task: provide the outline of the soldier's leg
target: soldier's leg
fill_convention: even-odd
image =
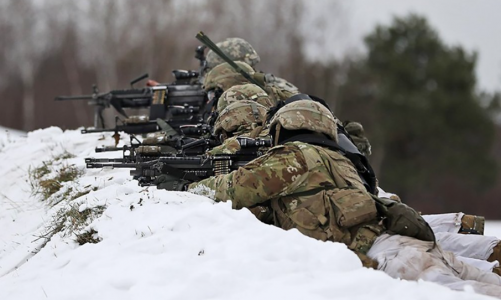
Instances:
[[[435,233],[439,232],[443,232],[458,233],[461,227],[462,221],[464,214],[460,212],[456,213],[436,214],[421,215],[427,223],[428,223]]]
[[[395,278],[399,278],[409,280],[416,280],[420,279],[437,283],[448,287],[455,290],[463,290],[466,285],[472,286],[476,292],[493,296],[501,297],[501,277],[489,272],[482,271],[474,267],[457,260],[453,254],[449,251],[446,258],[439,246],[431,250],[433,243],[425,242],[412,238],[396,235],[390,236],[385,234],[378,238],[368,253],[368,256],[378,261],[379,265],[378,269],[382,270]]]
[[[435,234],[437,241],[445,251],[450,251],[459,256],[484,260],[487,260],[493,253],[494,248],[499,244],[500,240],[496,237],[477,235],[467,235],[444,232],[436,232]]]
[[[455,255],[457,256],[455,257],[463,262],[473,266],[480,269],[481,270],[489,272],[493,272],[499,275],[496,271],[498,267],[499,268],[500,264],[496,261],[492,262],[486,261],[488,260],[483,260],[472,258]]]

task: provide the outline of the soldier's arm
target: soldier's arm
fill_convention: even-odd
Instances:
[[[303,155],[300,150],[293,146],[286,146],[273,149],[263,156],[252,161],[248,164],[229,174],[212,177],[190,185],[187,191],[207,196],[217,201],[223,201],[232,200],[233,208],[238,209],[255,205],[276,197],[285,191],[293,182],[296,186],[298,180],[303,180],[304,176],[308,169]]]
[[[210,155],[225,154],[234,154],[239,151],[240,151],[241,147],[239,143],[236,138],[237,137],[232,137],[225,140],[222,145],[217,146],[206,152]]]

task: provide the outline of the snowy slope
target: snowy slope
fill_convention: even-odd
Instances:
[[[128,170],[85,170],[84,157],[110,156],[111,153],[94,154],[94,147],[103,144],[112,145],[112,138],[107,134],[105,140],[97,140],[103,135],[82,135],[77,131],[62,131],[55,127],[29,133],[27,137],[13,139],[0,150],[0,268],[0,299],[253,299],[415,299],[491,299],[471,292],[455,292],[432,283],[395,280],[381,272],[362,268],[357,258],[342,244],[317,241],[303,236],[295,230],[286,231],[259,223],[247,210],[234,211],[229,203],[216,203],[206,198],[183,192],[160,191],[155,188],[142,188],[129,178]],[[95,230],[102,242],[80,246],[75,242],[76,236],[67,230],[56,234],[44,245],[44,239],[39,237],[45,235],[58,211],[74,207],[82,211],[101,206],[106,207],[102,215],[78,232]],[[48,177],[64,166],[74,164],[82,174],[76,181],[63,183],[58,192],[42,203],[40,195],[32,195],[28,173],[49,161],[54,169]],[[74,158],[59,158],[66,153],[74,154]],[[69,201],[72,197],[85,192],[89,193]]]
[[[22,136],[26,136],[26,133],[25,133],[21,131],[15,130],[8,128],[0,126],[0,151],[7,144],[12,142],[17,138]]]

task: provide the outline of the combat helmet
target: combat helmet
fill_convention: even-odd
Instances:
[[[236,132],[241,132],[242,130],[246,130],[250,131],[255,128],[252,126],[258,126],[263,124],[266,118],[267,108],[260,104],[251,100],[243,100],[231,103],[224,109],[221,112],[216,120],[214,127],[214,134],[218,136],[222,134],[228,136],[232,135]]]
[[[208,72],[205,78],[203,87],[205,91],[210,91],[219,88],[225,91],[231,87],[235,85],[239,85],[248,83],[250,82],[231,66],[227,63],[222,63],[213,68],[210,72]],[[250,75],[254,74],[254,71],[251,66],[250,66],[244,62],[237,61],[236,64]]]
[[[248,42],[243,39],[239,38],[228,38],[216,44],[231,60],[236,61],[242,61],[248,64],[253,67],[260,62],[260,57],[254,49]],[[224,60],[211,50],[206,55],[207,68],[211,69],[220,64],[224,62]]]
[[[243,100],[251,100],[256,102],[268,108],[274,105],[272,103],[274,102],[264,90],[258,86],[254,84],[245,84],[233,86],[224,92],[220,97],[217,104],[217,111],[220,112],[227,107],[231,103]]]
[[[321,104],[311,100],[296,100],[280,108],[273,117],[270,122],[270,131],[280,132],[280,128],[282,128],[293,131],[294,130],[308,130],[314,132],[326,134],[328,136],[333,140],[337,142],[337,120],[327,108]]]

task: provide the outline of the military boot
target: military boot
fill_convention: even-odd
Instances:
[[[501,263],[501,240],[493,249],[493,253],[491,254],[487,260],[487,261],[491,262],[496,260]],[[499,267],[497,267],[493,268],[492,272],[496,274],[501,276],[501,266]]]
[[[482,216],[468,215],[464,215],[461,220],[461,228],[459,229],[459,233],[466,234],[474,234],[483,235],[484,233],[485,219],[486,218]]]
[[[488,257],[487,261],[492,262],[497,260],[497,261],[501,263],[501,240],[493,249],[493,250],[492,254]]]

